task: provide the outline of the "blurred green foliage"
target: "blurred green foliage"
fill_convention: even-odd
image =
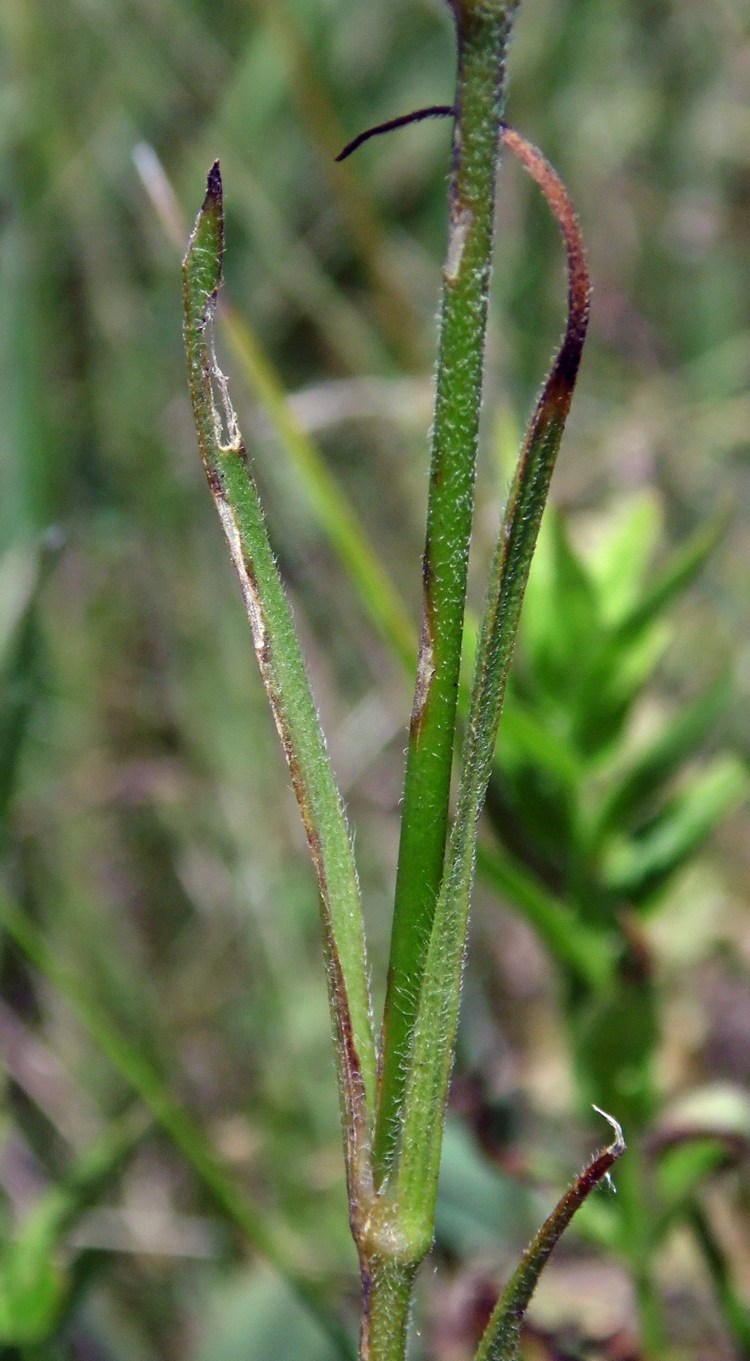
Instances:
[[[221,155],[228,207],[227,292],[290,397],[291,412],[354,509],[412,618],[416,621],[448,128],[426,124],[365,148],[345,171],[331,161],[339,146],[368,123],[451,97],[454,55],[448,16],[439,0],[151,0],[6,0],[0,11],[2,205],[0,361],[0,801],[4,891],[23,909],[55,964],[203,1131],[207,1147],[289,1267],[348,1317],[355,1300],[313,882],[241,608],[195,454],[181,350],[179,254],[214,155]],[[684,858],[739,791],[737,755],[747,751],[748,295],[747,35],[740,0],[707,6],[652,0],[523,0],[512,55],[509,118],[546,151],[566,179],[585,228],[595,286],[592,333],[552,495],[565,514],[550,527],[527,617],[486,842],[511,800],[517,836],[504,861],[504,906],[480,892],[456,1088],[476,1138],[448,1140],[438,1262],[440,1293],[426,1280],[421,1308],[435,1361],[466,1345],[476,1320],[466,1301],[479,1270],[501,1279],[538,1216],[537,1188],[560,1188],[581,1155],[570,1074],[587,1100],[635,1101],[610,1063],[639,1015],[648,1091],[633,1159],[645,1197],[659,1174],[660,1224],[637,1223],[627,1256],[660,1240],[656,1276],[675,1357],[733,1355],[742,1342],[750,1264],[746,1213],[729,1229],[727,1206],[747,1204],[747,1116],[738,1093],[750,1078],[746,839],[735,816],[710,851]],[[26,951],[3,945],[0,1350],[10,1358],[334,1355],[257,1259],[207,1167],[152,1130],[126,1140],[134,1087]],[[351,809],[377,969],[387,937],[409,682],[336,553],[255,372],[235,345],[226,364],[303,634],[330,748]],[[557,237],[531,187],[509,166],[502,174],[476,557],[479,582],[499,511],[509,436],[526,414],[560,326],[562,278]],[[558,944],[566,935],[544,894],[560,899],[616,958],[622,898],[630,948],[603,1055],[586,1038],[593,997]],[[618,630],[679,561],[686,587],[618,655]],[[592,1321],[585,1302],[608,1293],[592,1265],[573,1323],[591,1337],[633,1328],[633,1308]],[[585,1221],[590,1237],[623,1251],[614,1205],[600,1201]],[[455,1212],[457,1172],[478,1190],[475,1229]],[[502,1215],[491,1250],[481,1212],[495,1198]],[[722,513],[728,523],[708,557],[697,547]],[[674,1215],[693,1218],[692,1250],[670,1228]],[[683,1109],[687,1093],[704,1089],[699,1117]],[[481,1162],[480,1142],[505,1172]]]

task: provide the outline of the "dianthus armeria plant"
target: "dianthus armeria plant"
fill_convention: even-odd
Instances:
[[[208,480],[241,584],[261,673],[290,772],[318,880],[324,953],[336,1053],[351,1227],[361,1266],[362,1314],[359,1354],[363,1361],[398,1361],[407,1355],[409,1314],[415,1276],[432,1243],[443,1126],[455,1045],[479,820],[493,761],[502,705],[529,567],[579,367],[588,319],[590,287],[580,232],[566,190],[541,153],[504,122],[506,52],[516,5],[512,0],[453,0],[459,67],[454,105],[425,108],[362,133],[342,151],[346,156],[368,137],[426,117],[448,116],[454,123],[447,254],[444,266],[425,547],[422,564],[423,602],[406,768],[390,959],[384,1013],[378,1034],[373,1021],[361,899],[349,827],[327,753],[292,616],[270,545],[247,451],[214,353],[212,326],[221,281],[224,244],[223,189],[219,164],[214,164],[184,263],[185,340],[198,440]],[[526,431],[492,558],[469,704],[463,717],[457,704],[482,387],[488,294],[492,262],[496,169],[502,147],[514,154],[539,185],[562,230],[567,255],[568,307],[564,336]],[[574,1212],[625,1149],[617,1119],[605,1114],[615,1137],[574,1182],[537,1234],[498,1302],[478,1350],[477,1361],[510,1361],[518,1355],[521,1321],[542,1267]],[[459,725],[463,733],[455,814],[450,820],[450,786]]]

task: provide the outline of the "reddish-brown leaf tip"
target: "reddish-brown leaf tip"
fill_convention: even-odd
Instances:
[[[507,124],[502,125],[502,139],[506,147],[514,154],[541,189],[560,228],[566,246],[568,282],[568,313],[564,336],[541,394],[527,436],[526,447],[548,421],[565,421],[570,405],[584,345],[590,312],[591,286],[581,232],[569,195],[559,176],[540,151]]]

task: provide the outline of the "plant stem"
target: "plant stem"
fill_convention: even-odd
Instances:
[[[374,1256],[362,1268],[363,1304],[359,1361],[404,1361],[406,1354],[408,1325],[411,1306],[412,1289],[417,1267]]]
[[[382,1070],[374,1154],[376,1178],[382,1182],[392,1159],[405,1081],[405,1055],[413,1026],[434,908],[443,873],[469,548],[471,532],[486,323],[494,225],[495,179],[505,91],[505,57],[516,0],[455,0],[458,64],[448,249],[443,275],[440,340],[423,572],[423,611],[416,683],[408,749],[394,915],[382,1043]]]

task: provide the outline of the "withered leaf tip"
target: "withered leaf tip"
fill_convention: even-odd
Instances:
[[[220,169],[220,161],[217,159],[213,164],[208,174],[207,181],[207,199],[212,198],[216,200],[220,200],[222,196],[222,181]]]

